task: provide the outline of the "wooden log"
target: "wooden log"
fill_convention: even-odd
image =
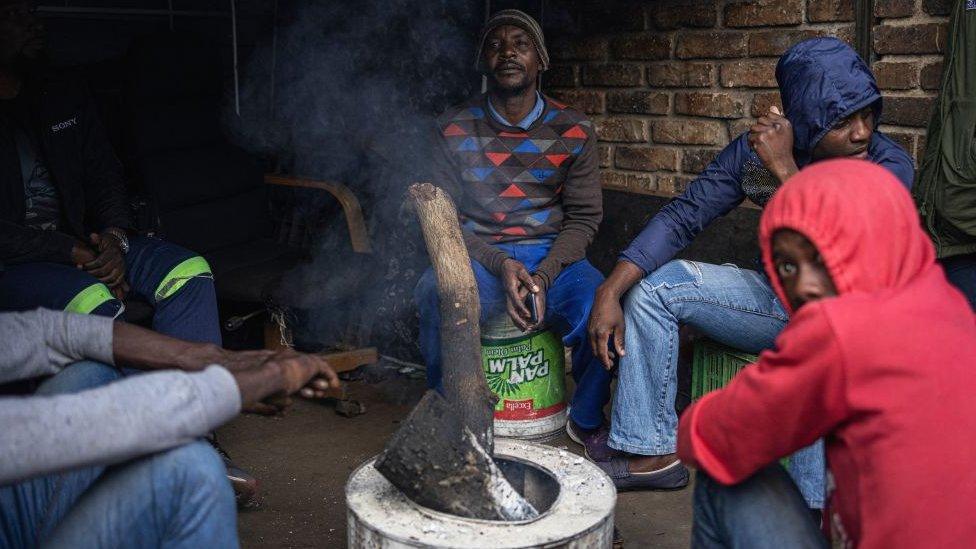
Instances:
[[[470,430],[465,427],[454,405],[432,390],[427,392],[390,440],[373,465],[379,472],[410,499],[428,508],[458,516],[491,520],[523,520],[537,517],[538,513],[512,486]]]
[[[460,413],[462,422],[476,437],[480,445],[491,455],[493,451],[493,410],[496,397],[489,390],[482,366],[479,319],[480,305],[477,287],[467,251],[464,245],[456,208],[447,193],[430,183],[418,183],[411,186],[408,192],[418,216],[437,281],[441,318],[441,347],[444,396]]]

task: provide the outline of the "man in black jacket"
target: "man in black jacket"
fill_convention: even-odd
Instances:
[[[0,279],[0,310],[25,310],[40,306],[80,313],[118,317],[123,311],[123,298],[129,290],[154,306],[153,329],[189,341],[221,343],[213,278],[206,260],[192,252],[168,243],[131,234],[132,224],[125,197],[122,169],[106,137],[94,107],[84,87],[34,70],[44,42],[44,32],[29,2],[0,0],[0,261],[5,269]]]

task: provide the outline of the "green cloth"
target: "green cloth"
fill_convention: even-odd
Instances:
[[[933,240],[940,258],[976,252],[976,9],[967,6],[966,0],[955,0],[951,17],[940,96],[937,102],[928,128],[926,150],[922,160],[918,182],[913,192],[926,228]]]

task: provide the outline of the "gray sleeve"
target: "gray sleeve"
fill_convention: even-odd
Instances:
[[[0,398],[0,453],[0,486],[31,477],[79,467],[112,464],[184,444],[207,433],[235,416],[241,408],[240,394],[235,379],[224,367],[213,365],[201,372],[191,373],[172,371],[142,374],[98,388],[73,394],[46,396]]]
[[[64,365],[83,359],[89,359],[113,365],[113,320],[105,317],[67,313],[43,309],[28,312],[0,314],[0,365],[0,383],[44,375],[56,374]]]

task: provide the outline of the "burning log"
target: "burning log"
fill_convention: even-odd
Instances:
[[[437,280],[440,301],[444,396],[429,390],[390,440],[375,463],[375,469],[414,502],[439,511],[465,517],[494,520],[522,520],[536,517],[539,513],[510,484],[493,460],[493,409],[495,401],[482,370],[479,321],[480,307],[477,287],[460,231],[456,209],[447,194],[429,183],[411,185],[409,193],[418,215]]]
[[[479,443],[489,454],[493,454],[493,411],[495,397],[488,388],[482,365],[479,318],[480,304],[477,286],[460,230],[457,211],[449,196],[441,189],[429,183],[419,183],[411,186],[409,192],[419,219],[437,281],[441,318],[441,346],[444,396],[460,413],[463,424],[474,433]]]
[[[421,505],[457,516],[482,519],[521,520],[533,518],[539,514],[512,486],[470,430],[463,425],[455,408],[435,391],[428,391],[387,444],[383,452],[375,462],[375,468],[410,499]]]

